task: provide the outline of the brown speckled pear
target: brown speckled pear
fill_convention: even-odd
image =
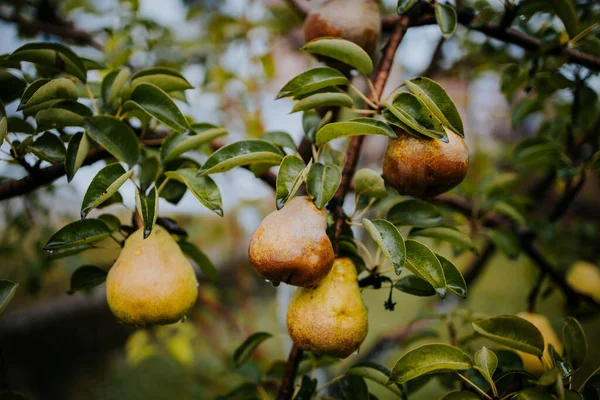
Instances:
[[[357,273],[353,262],[347,258],[340,258],[335,260],[332,272],[314,288],[300,288],[296,290],[288,307],[287,316],[287,329],[292,340],[301,349],[310,351],[316,354],[345,358],[357,350],[367,335],[368,329],[368,317],[357,282]]]
[[[551,344],[559,354],[562,354],[563,347],[561,342],[552,327],[548,319],[544,315],[533,313],[522,312],[516,315],[532,323],[541,332],[544,339],[545,345],[542,358],[547,365],[552,365],[553,363],[549,350],[549,344]],[[539,376],[543,374],[545,370],[544,365],[540,359],[534,355],[517,351],[523,362],[523,366],[524,370],[532,374]]]
[[[261,276],[273,282],[283,282],[297,286],[310,287],[315,285],[323,279],[330,271],[334,260],[334,254],[332,244],[326,233],[327,226],[326,211],[318,209],[311,200],[306,197],[296,197],[291,200],[279,211],[275,211],[265,217],[252,236],[248,251],[250,261]]]
[[[196,302],[198,291],[198,283],[192,266],[186,258],[175,241],[167,231],[156,225],[148,238],[143,240],[143,229],[139,229],[128,238],[118,258],[108,274],[106,282],[106,292],[108,304],[113,314],[122,322],[137,326],[174,323],[186,316]]]
[[[339,37],[353,42],[361,47],[371,56],[375,54],[381,33],[380,0],[328,0],[321,6],[311,12],[305,20],[303,27],[306,42],[323,37]]]
[[[422,198],[430,198],[450,190],[462,182],[467,173],[469,161],[469,151],[464,139],[454,132],[447,129],[448,143],[439,140],[418,137],[397,129],[398,138],[389,140],[386,152],[383,159],[383,176],[387,183],[397,190],[399,194]]]

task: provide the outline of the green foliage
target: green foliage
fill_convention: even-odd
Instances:
[[[358,45],[340,38],[321,38],[306,44],[302,49],[335,66],[315,66],[291,78],[276,95],[293,99],[292,113],[301,111],[305,141],[297,145],[289,133],[277,130],[264,132],[260,98],[278,66],[272,53],[253,54],[248,77],[221,63],[232,44],[248,44],[258,31],[269,37],[290,31],[289,9],[273,7],[265,19],[231,16],[219,5],[191,5],[186,19],[198,26],[198,38],[184,43],[159,24],[141,17],[137,1],[119,1],[122,25],[103,29],[98,61],[85,58],[60,43],[29,43],[0,58],[0,137],[12,169],[23,165],[28,181],[63,167],[69,183],[81,167],[106,158],[105,165],[89,183],[82,200],[81,221],[73,222],[44,237],[51,260],[98,248],[108,237],[119,243],[137,227],[125,225],[111,212],[92,219],[89,213],[134,196],[145,238],[160,221],[163,200],[176,205],[189,190],[204,207],[223,217],[223,197],[211,175],[244,167],[275,186],[275,204],[279,210],[296,194],[305,191],[318,208],[330,211],[328,232],[339,255],[352,257],[360,273],[359,286],[391,290],[385,307],[393,310],[392,296],[446,296],[447,292],[467,298],[467,257],[449,257],[444,250],[477,252],[483,236],[513,261],[518,258],[529,238],[550,261],[551,286],[539,295],[541,299],[560,288],[566,267],[577,259],[598,260],[597,250],[587,245],[599,237],[595,224],[575,216],[565,225],[548,219],[544,203],[561,205],[580,177],[600,172],[597,135],[598,117],[597,71],[592,65],[600,50],[597,26],[598,10],[590,2],[562,0],[492,3],[485,1],[457,2],[398,0],[396,10],[410,19],[413,12],[421,12],[437,23],[445,40],[460,49],[459,59],[441,62],[444,77],[458,77],[470,83],[487,71],[498,77],[500,89],[510,103],[510,123],[523,137],[513,147],[482,144],[471,155],[471,176],[452,196],[435,199],[401,198],[386,186],[373,156],[366,167],[353,174],[359,150],[349,138],[372,134],[394,139],[398,128],[425,140],[448,142],[448,129],[465,138],[465,127],[456,105],[442,86],[428,77],[399,78],[406,90],[380,99],[375,93],[359,94],[365,105],[361,108],[349,67],[368,79],[378,65]],[[448,329],[448,343],[429,343],[413,348],[416,341],[444,341],[444,332],[419,331],[412,322],[399,359],[392,370],[370,362],[335,368],[341,374],[329,392],[310,370],[337,364],[338,360],[306,354],[299,364],[296,399],[323,398],[336,390],[345,399],[376,398],[369,390],[376,386],[389,395],[406,399],[431,379],[439,381],[447,394],[442,399],[502,398],[529,399],[596,399],[600,390],[598,374],[589,377],[579,389],[571,388],[571,381],[588,366],[590,348],[580,323],[570,316],[563,326],[564,353],[548,345],[550,357],[540,378],[523,371],[523,362],[513,350],[541,357],[546,343],[535,325],[513,315],[481,316],[446,304],[443,313],[437,308],[414,318]],[[274,335],[260,331],[247,338],[234,352],[226,352],[238,380],[220,384],[224,398],[267,398],[283,378],[285,363],[278,359],[266,366],[258,346]],[[159,398],[163,376],[174,384],[168,395],[173,398],[205,398],[208,392],[190,382],[194,374],[155,355],[128,369],[128,376],[157,382],[135,393],[117,391],[113,398]],[[220,96],[219,117],[226,124],[233,108],[246,130],[231,129],[233,140],[225,139],[229,129],[194,120],[196,110],[180,107],[194,88],[184,75],[187,66],[200,66],[205,75],[200,91]],[[105,269],[86,264],[72,272],[69,293],[87,290],[105,281]],[[178,245],[214,284],[220,274],[205,253],[178,232]],[[19,285],[8,280],[0,280],[0,315],[5,311]],[[70,1],[60,6],[62,12],[100,13],[86,1]],[[557,176],[540,197],[528,189],[538,177]],[[354,209],[345,216],[342,206],[348,185],[355,195]],[[472,12],[463,6],[473,6],[474,18],[465,29],[456,30]],[[129,179],[135,192],[122,197],[119,191]],[[376,242],[376,255],[363,243],[367,233]],[[500,41],[489,41],[470,32],[477,29]],[[593,313],[582,306],[589,298],[567,311]],[[482,347],[476,339],[498,344],[497,348]],[[534,310],[537,293],[533,290],[528,306]],[[397,75],[401,69],[395,66],[386,74]],[[515,51],[515,45],[524,44],[525,52]],[[276,181],[269,168],[278,167]],[[293,134],[299,127],[284,127]]]

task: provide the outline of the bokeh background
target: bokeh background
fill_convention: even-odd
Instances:
[[[63,176],[55,184],[24,197],[0,202],[0,276],[20,283],[20,289],[8,312],[0,320],[0,384],[33,399],[200,399],[216,397],[271,370],[274,378],[292,343],[285,333],[285,306],[293,289],[284,285],[274,288],[256,275],[246,259],[249,236],[264,216],[276,208],[272,190],[246,170],[238,169],[214,177],[223,194],[225,217],[219,218],[202,207],[189,192],[177,206],[161,202],[160,215],[174,219],[189,233],[189,239],[207,253],[221,274],[215,286],[201,277],[200,299],[186,323],[142,331],[116,323],[107,306],[102,285],[86,293],[67,294],[70,275],[79,266],[89,264],[108,269],[118,255],[119,247],[108,239],[94,250],[68,258],[51,260],[42,248],[51,234],[66,223],[77,219],[83,195],[91,179],[104,166],[102,162],[81,169],[70,185]],[[228,141],[260,136],[266,130],[288,131],[299,143],[302,137],[301,114],[288,114],[292,103],[286,99],[274,101],[277,91],[291,78],[317,62],[297,49],[303,44],[299,18],[280,0],[140,0],[137,14],[131,9],[135,2],[108,0],[51,1],[60,18],[76,28],[101,33],[106,27],[115,30],[102,51],[74,46],[80,55],[117,64],[126,58],[135,69],[158,64],[179,68],[194,87],[177,103],[185,114],[229,129]],[[544,114],[533,114],[517,130],[511,126],[510,106],[501,91],[501,64],[523,57],[523,50],[486,39],[483,35],[460,28],[449,41],[442,43],[437,25],[410,29],[397,54],[387,92],[405,79],[427,72],[445,87],[462,114],[472,163],[468,179],[458,190],[469,195],[494,176],[518,140],[534,134]],[[355,362],[370,359],[390,367],[405,350],[430,339],[431,329],[446,334],[445,327],[435,323],[415,328],[416,340],[406,340],[406,325],[430,307],[491,315],[525,311],[527,296],[537,277],[537,271],[524,256],[510,259],[499,251],[469,291],[468,300],[419,298],[397,291],[393,298],[398,303],[394,311],[386,311],[383,306],[389,291],[363,290],[363,296],[369,309],[369,335],[357,355],[318,373],[322,384]],[[591,179],[567,217],[562,237],[554,238],[552,258],[563,269],[576,258],[598,259],[600,207],[597,181]],[[261,346],[251,361],[241,368],[234,368],[232,352],[247,336],[256,331],[271,332],[276,336]],[[56,39],[20,30],[16,24],[0,21],[0,54],[9,53],[28,41]],[[562,326],[564,298],[552,290],[538,305],[538,311],[549,318],[557,330]],[[366,144],[360,166],[380,171],[385,139],[372,136]],[[582,323],[591,343],[591,360],[600,359],[599,319],[583,318]],[[130,181],[121,188],[125,204],[108,208],[127,223],[135,206]],[[414,398],[439,399],[443,383],[433,379]],[[21,168],[0,161],[0,176],[17,179],[24,172]],[[468,265],[475,256],[463,253],[455,261],[460,268]],[[16,1],[0,1],[0,15],[6,15]],[[373,213],[382,215],[397,198],[377,207]],[[381,399],[389,398],[387,392],[373,385],[372,391]],[[393,13],[396,1],[383,1],[386,12]],[[436,247],[441,254],[452,254],[452,248]],[[22,0],[23,8],[36,1]],[[490,1],[491,6],[502,7],[501,2]],[[107,210],[94,210],[91,215],[99,215]],[[584,368],[592,372],[593,361]]]

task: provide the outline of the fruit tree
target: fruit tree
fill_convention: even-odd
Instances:
[[[600,3],[592,0],[169,0],[7,0],[0,2],[4,53],[0,57],[0,207],[2,214],[0,292],[0,398],[21,399],[395,399],[600,399],[600,206]]]

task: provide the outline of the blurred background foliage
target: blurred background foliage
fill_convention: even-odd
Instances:
[[[290,288],[275,289],[256,276],[246,259],[249,234],[275,205],[271,190],[243,169],[215,178],[225,190],[225,218],[219,219],[200,208],[189,193],[178,206],[161,208],[161,216],[175,217],[192,242],[205,251],[220,271],[218,285],[203,280],[200,300],[187,322],[143,331],[117,324],[106,306],[103,287],[68,297],[69,277],[78,266],[90,264],[108,268],[118,256],[119,246],[107,239],[97,249],[68,258],[51,259],[42,248],[52,233],[76,217],[84,189],[101,165],[83,168],[71,186],[60,180],[56,185],[0,204],[0,275],[21,284],[21,289],[0,323],[0,385],[36,399],[203,399],[225,394],[240,386],[257,398],[276,386],[290,345],[284,326],[285,311],[276,300],[289,295]],[[290,103],[272,101],[280,86],[315,61],[296,50],[304,42],[299,28],[302,19],[283,2],[276,0],[138,0],[4,0],[0,2],[0,53],[8,53],[32,39],[55,40],[29,24],[14,21],[36,21],[97,35],[104,40],[96,48],[84,45],[85,39],[73,39],[79,55],[114,66],[128,65],[135,69],[158,65],[179,68],[196,89],[180,95],[178,106],[193,118],[225,126],[231,133],[229,140],[259,136],[266,130],[285,130],[298,140],[302,135],[299,115],[287,115]],[[542,239],[544,253],[563,271],[577,260],[599,261],[600,217],[598,179],[589,179],[567,216],[555,225],[544,216],[554,200],[575,173],[567,164],[556,168],[559,179],[535,205],[518,191],[543,173],[546,160],[521,160],[513,155],[520,142],[539,133],[551,137],[571,119],[569,84],[582,78],[580,68],[555,57],[529,59],[521,48],[486,38],[483,34],[461,28],[445,43],[435,25],[410,29],[397,55],[388,89],[425,70],[446,88],[461,111],[471,152],[469,177],[455,192],[473,198],[478,205],[502,201],[519,210]],[[451,297],[442,302],[395,292],[396,310],[384,310],[387,290],[364,289],[363,295],[369,310],[370,332],[358,355],[316,373],[332,378],[350,364],[367,358],[389,366],[407,349],[448,333],[443,322],[416,323],[413,328],[414,338],[406,341],[406,325],[428,310],[494,315],[521,312],[527,308],[527,297],[539,273],[517,250],[509,236],[497,239],[503,245],[469,291],[466,302]],[[513,23],[524,31],[543,37],[546,46],[561,40],[556,20],[543,13],[519,19]],[[598,76],[587,79],[576,125],[578,135],[590,129],[597,111]],[[558,331],[565,316],[564,297],[546,282],[536,311],[548,316]],[[270,331],[275,337],[261,345],[250,361],[238,369],[233,362],[233,350],[254,331]],[[591,341],[589,361],[600,359],[600,318],[583,315],[580,320]],[[365,149],[360,165],[378,170],[385,140],[373,136]],[[502,15],[502,1],[456,1],[489,14],[491,20]],[[414,398],[439,398],[445,381],[441,377],[426,384]],[[585,12],[584,23],[600,20],[600,7],[592,1],[575,1]],[[125,197],[125,205],[111,205],[109,211],[128,224],[134,199]],[[2,163],[1,179],[15,178],[24,172],[18,166]],[[382,215],[399,197],[378,203],[372,213]],[[598,38],[592,35],[580,44],[598,53]],[[447,213],[455,225],[469,229],[470,220]],[[476,257],[464,253],[454,260],[462,269]],[[431,243],[439,254],[455,255],[455,249]],[[390,393],[370,383],[370,390],[382,400]],[[273,387],[255,387],[261,376],[271,377]],[[308,356],[302,364],[308,373],[317,361]],[[388,14],[394,13],[396,1],[383,2]],[[96,91],[102,78],[100,71],[91,84]],[[580,377],[596,367],[589,362]],[[474,237],[479,245],[487,239],[481,235]],[[92,215],[99,215],[107,210],[94,210]],[[524,95],[535,89],[535,97]]]

